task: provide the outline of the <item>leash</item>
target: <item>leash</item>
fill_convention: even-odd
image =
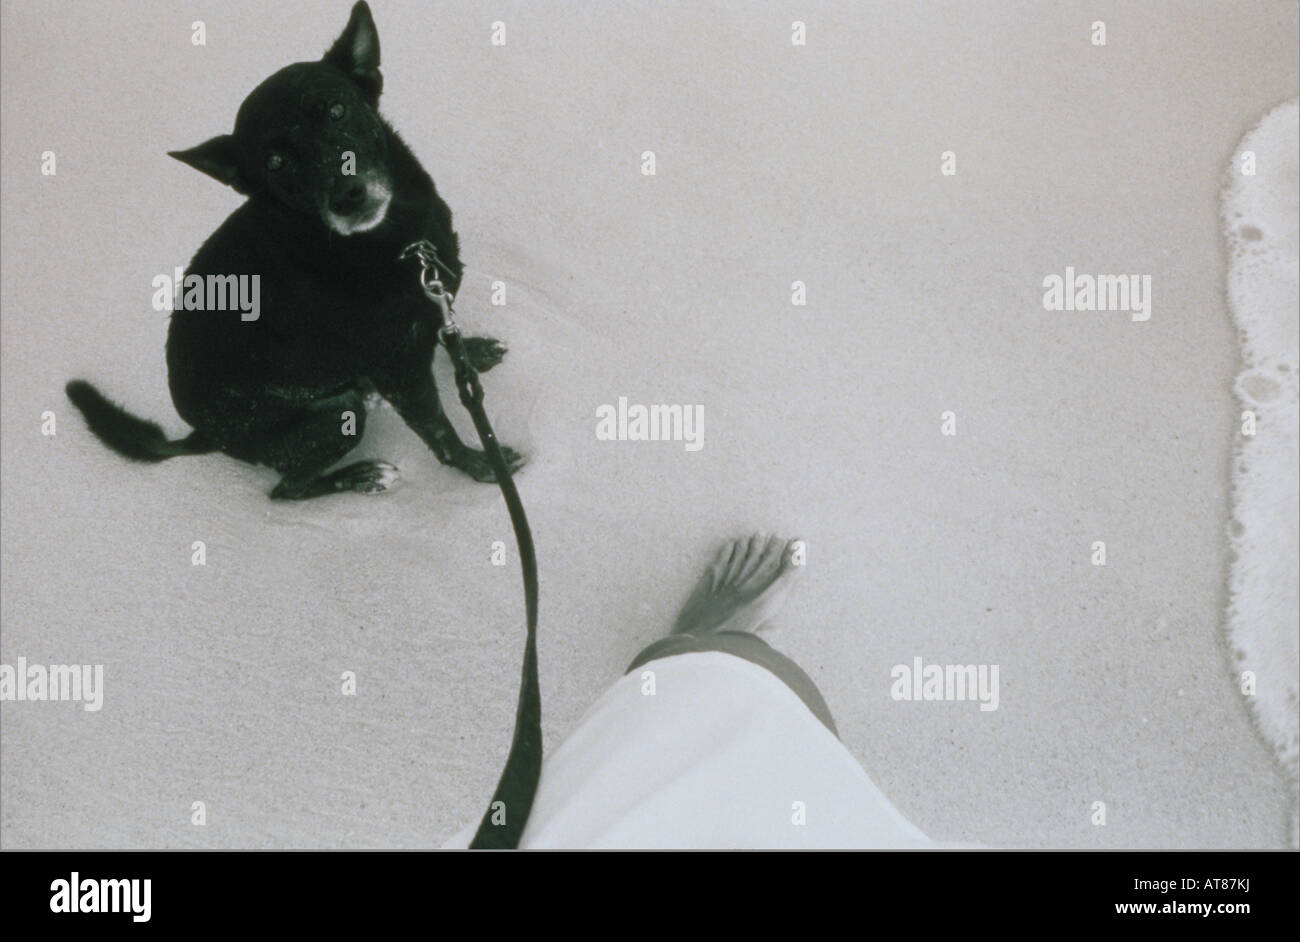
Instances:
[[[536,638],[538,594],[538,579],[534,546],[526,515],[508,466],[482,404],[484,391],[466,353],[461,332],[453,317],[452,304],[454,297],[440,278],[438,268],[455,277],[437,256],[436,248],[426,240],[407,245],[398,259],[417,258],[421,265],[420,283],[424,292],[440,311],[443,319],[437,336],[452,358],[460,400],[470,414],[509,511],[519,551],[524,586],[527,630],[514,732],[506,762],[490,804],[469,847],[473,849],[517,849],[532,806],[540,778],[542,759],[541,711]]]

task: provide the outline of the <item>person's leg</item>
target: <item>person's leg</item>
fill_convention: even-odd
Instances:
[[[731,541],[722,547],[683,607],[671,634],[651,644],[633,659],[626,672],[660,658],[705,651],[725,652],[763,666],[789,686],[828,729],[838,734],[826,702],[810,677],[789,658],[770,647],[757,633],[770,627],[770,620],[779,608],[799,567],[791,563],[795,542],[759,536]]]

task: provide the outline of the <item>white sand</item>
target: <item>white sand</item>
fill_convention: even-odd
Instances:
[[[1238,423],[1236,334],[1226,306],[1218,186],[1243,132],[1298,90],[1296,3],[674,4],[647,13],[630,4],[377,2],[389,115],[453,205],[470,273],[459,306],[464,320],[509,342],[512,354],[485,382],[501,437],[533,455],[519,483],[538,541],[542,572],[542,680],[548,742],[554,745],[640,648],[663,631],[719,538],[761,526],[809,540],[810,563],[787,608],[781,642],[823,688],[846,744],[893,803],[930,837],[1021,847],[1283,847],[1289,792],[1238,691],[1225,640],[1230,470]],[[215,456],[133,467],[91,439],[61,390],[76,375],[180,435],[162,361],[167,317],[150,310],[151,278],[185,262],[238,198],[164,155],[229,129],[241,98],[276,67],[322,53],[345,23],[348,4],[229,2],[207,13],[208,48],[189,46],[191,14],[158,2],[81,4],[70,18],[34,2],[3,5],[3,82],[0,661],[105,664],[105,709],[92,715],[64,702],[0,706],[0,841],[7,847],[435,846],[482,810],[508,743],[523,625],[517,570],[489,564],[491,542],[511,540],[498,493],[439,466],[388,411],[361,447],[402,467],[403,488],[380,499],[348,495],[290,507],[265,500],[274,475]],[[1041,280],[1064,269],[1153,275],[1153,317],[1043,310]],[[913,660],[1001,665],[1000,708],[891,700],[889,669]],[[705,445],[597,442],[594,410],[617,399],[705,405]],[[508,283],[507,307],[487,304],[492,279]],[[1089,45],[1088,23],[1106,20],[1108,46]],[[507,46],[489,46],[491,20],[508,22]],[[39,176],[43,150],[58,152],[58,177]],[[794,19],[808,21],[808,46],[790,46]],[[57,437],[39,435],[42,411],[58,413]],[[790,306],[793,280],[808,283],[808,306]],[[358,672],[358,696],[339,696],[345,670]],[[207,567],[190,566],[192,541],[207,542]],[[939,175],[942,151],[956,151],[958,175]],[[190,826],[191,802],[206,802],[207,827]],[[940,435],[942,411],[957,413],[957,437]],[[657,176],[638,173],[645,149],[657,152]],[[1093,541],[1106,541],[1108,565],[1090,565]],[[1107,825],[1091,824],[1094,801],[1106,802]]]

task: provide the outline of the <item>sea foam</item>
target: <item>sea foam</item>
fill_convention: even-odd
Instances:
[[[1242,411],[1255,413],[1255,435],[1238,434],[1234,457],[1232,522],[1228,536],[1233,554],[1226,628],[1238,676],[1253,671],[1257,689],[1249,701],[1261,735],[1271,744],[1289,782],[1291,793],[1291,844],[1296,847],[1300,814],[1300,535],[1300,271],[1300,102],[1292,101],[1273,109],[1238,145],[1223,193],[1222,215],[1228,252],[1227,298],[1238,332],[1243,367],[1234,386]],[[1255,175],[1243,172],[1254,159]]]

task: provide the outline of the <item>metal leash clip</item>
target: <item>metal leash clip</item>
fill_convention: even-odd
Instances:
[[[442,325],[439,330],[440,338],[444,332],[460,332],[454,321],[452,310],[454,295],[443,282],[438,270],[441,265],[435,246],[426,239],[410,244],[403,249],[399,256],[399,261],[413,257],[419,260],[421,267],[420,279],[422,289],[427,297],[439,307],[442,315]]]

